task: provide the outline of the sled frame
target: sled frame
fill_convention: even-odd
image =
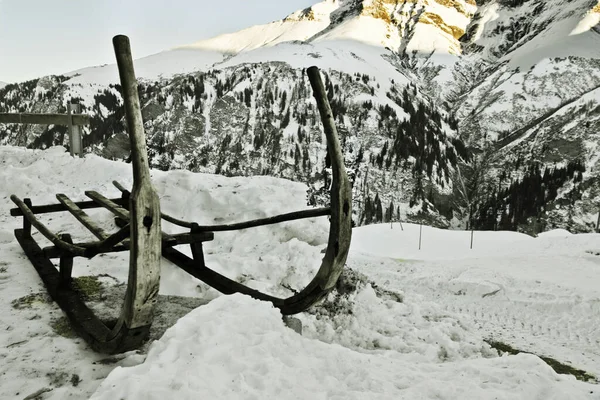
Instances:
[[[346,172],[332,113],[318,67],[308,68],[307,72],[324,126],[332,175],[330,207],[304,210],[256,220],[223,225],[204,225],[180,220],[161,212],[159,200],[151,182],[138,93],[129,40],[126,36],[118,35],[113,40],[122,87],[132,151],[133,185],[131,192],[114,180],[113,184],[121,191],[121,197],[109,199],[95,191],[86,191],[85,195],[92,200],[75,202],[63,194],[57,194],[58,204],[34,206],[29,198],[22,200],[13,194],[10,199],[18,206],[10,211],[12,216],[23,216],[23,228],[15,230],[15,236],[44,283],[51,297],[67,315],[74,329],[96,351],[106,353],[118,353],[138,348],[148,338],[158,295],[160,276],[160,257],[164,257],[186,272],[225,294],[242,293],[257,299],[271,302],[285,315],[297,313],[305,310],[326,296],[335,286],[346,262],[351,239],[351,188]],[[288,298],[278,298],[251,288],[212,270],[205,265],[202,242],[213,240],[214,232],[231,231],[318,216],[329,216],[330,227],[327,248],[319,269],[312,281],[302,290]],[[77,257],[93,258],[100,253],[129,251],[130,259],[126,294],[119,318],[114,325],[104,323],[87,306],[81,295],[72,283],[73,260]],[[71,213],[98,241],[74,243],[69,234],[57,235],[42,223],[35,215],[66,211]],[[104,208],[114,214],[119,231],[108,234],[84,210],[92,208]],[[162,219],[189,230],[185,233],[167,234],[161,230]],[[42,249],[32,234],[33,227],[53,245]],[[191,258],[174,247],[180,245],[191,245]],[[58,270],[50,260],[54,258],[60,258]]]

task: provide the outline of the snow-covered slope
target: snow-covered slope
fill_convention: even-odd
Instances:
[[[7,85],[7,83],[0,81],[0,89]]]
[[[306,9],[291,14],[282,20],[263,25],[254,26],[234,33],[225,34],[146,57],[136,61],[136,72],[139,77],[150,79],[195,71],[207,71],[210,67],[219,68],[224,60],[230,65],[237,65],[251,60],[272,61],[277,60],[288,61],[285,51],[283,56],[276,46],[287,42],[292,46],[313,43],[333,42],[323,47],[334,49],[341,53],[351,54],[356,43],[347,48],[343,43],[357,42],[364,45],[376,47],[381,53],[394,52],[410,52],[427,53],[436,52],[460,54],[460,39],[477,7],[465,0],[400,2],[387,0],[325,0]],[[73,79],[72,83],[115,83],[114,64],[75,71],[67,75],[80,75]],[[362,72],[353,66],[337,62],[334,69],[348,72]],[[306,61],[305,54],[300,47],[298,56],[303,58],[305,67]],[[255,50],[261,50],[258,55],[250,54]],[[377,57],[370,57],[370,62],[376,62]]]
[[[114,178],[131,185],[131,165],[88,155],[83,159],[71,158],[62,146],[40,151],[0,145],[0,279],[0,358],[0,399],[25,398],[36,393],[46,399],[132,399],[197,398],[199,392],[209,398],[246,399],[250,397],[288,399],[340,398],[349,399],[552,399],[599,400],[598,385],[576,381],[572,376],[556,374],[545,362],[533,354],[499,356],[483,339],[502,341],[520,349],[550,357],[597,375],[600,371],[598,344],[598,288],[593,278],[598,272],[598,234],[576,235],[556,231],[536,239],[512,232],[475,232],[473,250],[469,251],[470,232],[438,230],[424,226],[419,250],[419,225],[377,225],[355,229],[347,268],[341,286],[320,305],[296,316],[303,326],[301,335],[286,327],[279,312],[270,305],[237,295],[224,297],[163,259],[160,294],[192,297],[209,302],[180,319],[172,315],[165,335],[144,350],[111,357],[94,353],[70,331],[61,310],[49,300],[37,274],[12,235],[21,224],[20,218],[10,217],[10,194],[31,198],[34,204],[53,203],[57,191],[79,201],[86,189],[118,195],[110,183]],[[215,240],[204,244],[207,264],[232,278],[277,295],[287,295],[307,282],[317,269],[327,237],[327,218],[317,218],[228,233],[215,233]],[[306,185],[270,177],[234,178],[176,170],[167,172],[152,170],[151,174],[165,211],[177,217],[209,224],[263,217],[302,208]],[[91,276],[102,285],[96,302],[118,309],[121,298],[107,300],[108,293],[127,279],[127,253],[111,253],[88,260],[75,258],[74,277]],[[55,214],[41,217],[54,230],[71,233],[75,240],[91,240],[89,234],[71,215]],[[111,213],[99,209],[87,211],[107,231],[116,231]],[[163,229],[176,233],[176,228],[164,222]]]

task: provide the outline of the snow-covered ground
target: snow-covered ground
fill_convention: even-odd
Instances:
[[[367,276],[344,294],[331,295],[324,304],[297,316],[303,324],[302,336],[284,325],[280,313],[270,305],[240,295],[222,296],[166,261],[162,263],[161,294],[199,297],[210,301],[177,321],[161,338],[150,345],[147,355],[135,351],[114,358],[92,352],[81,339],[60,336],[55,328],[63,313],[45,297],[43,285],[11,233],[22,224],[20,218],[9,217],[10,194],[32,198],[34,204],[55,202],[55,193],[64,193],[76,200],[83,200],[83,190],[96,190],[111,196],[119,193],[110,183],[114,178],[129,186],[132,182],[130,165],[90,156],[74,160],[60,147],[42,151],[0,146],[0,399],[21,399],[38,392],[40,399],[162,399],[167,398],[272,399],[600,399],[600,386],[557,374],[535,355],[498,356],[483,339],[494,339],[537,354],[552,357],[598,376],[600,372],[600,244],[600,234],[574,235],[558,230],[534,238],[511,232],[475,232],[470,250],[470,233],[423,227],[419,251],[419,226],[403,224],[369,226],[355,229],[348,266],[356,276]],[[215,240],[205,245],[207,264],[233,278],[283,297],[307,283],[317,269],[327,237],[327,219],[321,218],[215,235]],[[204,224],[244,220],[305,208],[305,185],[268,177],[232,178],[181,171],[151,172],[165,212]],[[108,284],[126,281],[127,253],[75,260],[74,276],[108,274],[100,279]],[[91,238],[69,214],[55,214],[42,217],[53,230],[72,233],[76,241]],[[110,214],[102,209],[88,212],[108,230],[115,231]],[[164,223],[163,229],[174,233],[177,229]]]

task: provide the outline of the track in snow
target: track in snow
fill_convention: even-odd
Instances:
[[[439,261],[401,261],[382,259],[379,264],[355,259],[353,267],[368,275],[375,281],[382,284],[385,288],[402,292],[407,296],[419,296],[422,300],[441,304],[448,312],[462,315],[486,338],[506,343],[520,350],[553,358],[600,377],[600,298],[576,293],[572,288],[553,284],[542,280],[522,281],[502,272],[500,260],[490,261],[499,268],[490,268],[490,262],[478,259]]]

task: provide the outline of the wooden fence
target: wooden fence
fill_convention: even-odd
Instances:
[[[80,114],[80,104],[68,104],[68,114],[46,114],[24,113],[0,113],[0,123],[23,124],[54,125],[64,125],[68,126],[70,152],[71,156],[79,155],[79,157],[83,157],[83,151],[81,130],[81,126],[90,125],[90,117],[84,114]]]

